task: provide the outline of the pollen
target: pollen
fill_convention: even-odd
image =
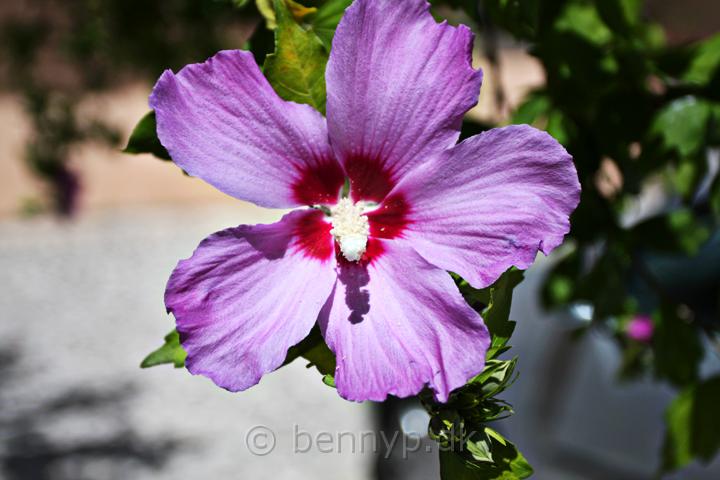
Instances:
[[[354,204],[349,198],[344,198],[339,201],[337,205],[331,209],[331,221],[333,227],[330,232],[338,243],[344,257],[349,261],[359,261],[367,248],[367,242],[370,229],[367,216],[363,214],[363,204]]]

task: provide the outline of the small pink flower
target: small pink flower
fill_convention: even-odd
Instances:
[[[646,315],[636,315],[626,326],[626,334],[629,338],[638,342],[647,343],[651,341],[654,333],[654,324],[652,318]]]
[[[467,27],[435,23],[425,0],[357,0],[348,8],[336,32],[326,72],[327,119],[309,106],[281,100],[263,76],[249,51],[223,51],[204,63],[162,73],[149,100],[156,113],[159,138],[178,166],[232,196],[269,208],[296,208],[275,224],[230,228],[205,238],[191,258],[179,262],[166,287],[166,308],[174,314],[190,372],[205,375],[229,391],[245,390],[282,364],[289,348],[302,340],[316,323],[337,359],[335,380],[339,395],[351,400],[384,400],[388,394],[409,397],[429,385],[439,402],[482,370],[491,337],[479,314],[467,305],[447,271],[456,272],[478,289],[492,284],[508,267],[528,268],[539,250],[546,254],[558,246],[569,229],[569,216],[579,201],[579,182],[571,157],[551,136],[524,124],[492,130],[457,144],[463,116],[477,101],[482,74],[471,66],[473,35]],[[346,177],[350,182],[350,198],[340,198]]]

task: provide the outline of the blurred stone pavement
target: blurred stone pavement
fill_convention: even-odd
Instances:
[[[71,223],[42,217],[27,220],[7,219],[0,222],[0,479],[17,480],[262,478],[285,479],[372,479],[376,459],[369,450],[322,453],[316,446],[306,453],[293,452],[294,428],[314,434],[352,432],[358,435],[375,429],[373,405],[346,403],[320,381],[320,375],[297,362],[265,377],[259,386],[235,395],[213,386],[209,380],[166,366],[143,370],[137,367],[144,355],[158,346],[164,334],[172,328],[172,319],[165,314],[162,300],[165,281],[178,259],[188,257],[199,241],[211,232],[236,224],[272,221],[280,215],[237,202],[235,206],[165,207],[108,210],[86,214]],[[671,396],[668,389],[652,382],[618,385],[613,378],[619,361],[614,347],[606,338],[592,334],[581,343],[569,344],[565,333],[569,318],[550,318],[539,310],[534,294],[545,262],[541,261],[518,290],[512,316],[519,321],[511,353],[520,356],[520,378],[505,397],[513,403],[518,414],[496,426],[517,444],[537,469],[539,480],[585,479],[632,480],[652,479],[662,438],[662,413]],[[396,469],[407,474],[391,478],[437,479],[436,455],[420,453],[405,460],[395,458]],[[275,433],[276,448],[266,456],[253,456],[244,440],[254,426],[265,426]],[[720,479],[720,461],[710,469],[692,469],[672,478]],[[709,358],[705,368],[717,371],[718,361]]]
[[[189,256],[199,241],[212,232],[247,220],[242,208],[217,207],[192,210],[185,209],[127,210],[88,215],[70,224],[45,218],[0,222],[0,466],[0,477],[8,480],[113,479],[211,479],[270,478],[285,479],[332,478],[339,471],[343,479],[367,479],[372,457],[352,454],[293,454],[293,426],[308,432],[364,431],[372,428],[370,406],[340,401],[334,390],[324,385],[319,374],[299,361],[265,378],[259,386],[235,395],[216,387],[208,380],[165,365],[141,371],[139,361],[159,345],[174,323],[163,309],[164,283],[178,259]],[[252,426],[267,426],[276,435],[276,448],[266,456],[252,456],[244,441]],[[262,220],[264,215],[255,213],[254,220]]]

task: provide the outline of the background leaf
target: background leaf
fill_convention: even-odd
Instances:
[[[325,68],[328,58],[328,53],[317,35],[311,30],[307,30],[298,24],[282,0],[274,0],[274,4],[277,21],[277,27],[275,31],[275,53],[267,56],[264,65],[264,74],[279,96],[286,100],[310,105],[322,113],[325,112],[326,97],[325,80]]]
[[[716,34],[715,36],[699,45],[687,71],[684,76],[684,80],[693,83],[703,85],[708,83],[720,68],[720,34]]]
[[[667,147],[676,149],[680,155],[685,156],[698,152],[704,143],[707,123],[710,116],[711,110],[709,103],[692,96],[685,96],[670,103],[660,111],[654,121],[653,131],[662,138]]]
[[[678,386],[683,386],[693,383],[698,377],[699,365],[704,353],[700,340],[699,333],[695,327],[678,317],[675,310],[669,305],[665,305],[660,312],[660,320],[655,330],[652,347],[654,352],[655,368],[656,375],[666,379]]]
[[[311,21],[312,27],[317,35],[323,43],[328,51],[330,50],[333,37],[338,24],[344,13],[346,8],[352,3],[352,0],[328,0],[321,5],[317,10]]]
[[[690,463],[695,456],[708,463],[720,448],[720,377],[715,377],[697,385],[683,390],[670,406],[666,414],[667,430],[663,452],[663,469],[669,471],[682,467]]]
[[[156,117],[154,111],[150,111],[141,119],[133,130],[126,146],[123,152],[133,154],[149,153],[163,160],[172,160],[166,149],[161,144],[156,132]]]

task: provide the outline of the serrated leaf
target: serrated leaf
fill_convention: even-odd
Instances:
[[[325,82],[325,69],[328,58],[328,54],[322,42],[313,31],[305,29],[296,22],[285,3],[281,0],[274,0],[274,5],[277,22],[277,27],[275,31],[275,52],[267,57],[264,64],[264,74],[279,96],[286,100],[310,105],[322,113],[325,112],[326,95]]]
[[[493,459],[492,463],[475,461],[473,457],[465,453],[461,453],[446,449],[440,449],[440,467],[442,480],[521,480],[532,476],[533,470],[525,458],[512,443],[503,438],[499,433],[493,431],[493,434],[488,436],[490,449]]]
[[[524,279],[524,273],[518,269],[512,268],[503,274],[490,288],[490,298],[487,307],[482,311],[481,315],[484,321],[491,333],[493,338],[490,350],[488,352],[488,358],[494,358],[502,352],[513,333],[515,327],[515,323],[509,319],[512,300],[513,290]]]
[[[481,439],[476,441],[468,440],[465,447],[469,454],[472,456],[473,460],[480,462],[485,462],[494,463],[493,457],[491,452],[489,443],[487,439]]]
[[[141,368],[147,368],[163,364],[174,364],[175,368],[181,368],[185,365],[185,361],[187,354],[181,345],[178,332],[175,329],[164,337],[164,344],[159,348],[148,355],[141,363]]]
[[[663,448],[663,469],[668,472],[689,464],[695,457],[707,462],[714,457],[720,448],[720,383],[720,377],[714,377],[700,384],[689,387],[682,391],[674,400],[666,412],[667,431]]]
[[[517,357],[510,360],[500,360],[494,359],[488,360],[485,367],[482,372],[472,379],[471,379],[469,383],[478,383],[483,384],[492,379],[494,384],[504,384],[510,381],[517,362]]]
[[[171,160],[170,155],[160,142],[156,132],[156,117],[154,111],[150,111],[141,119],[133,130],[128,141],[127,145],[123,151],[124,153],[135,154],[148,153],[164,160]]]
[[[488,427],[485,428],[485,433],[490,437],[494,439],[505,447],[507,445],[507,441],[504,437],[494,430]]]

